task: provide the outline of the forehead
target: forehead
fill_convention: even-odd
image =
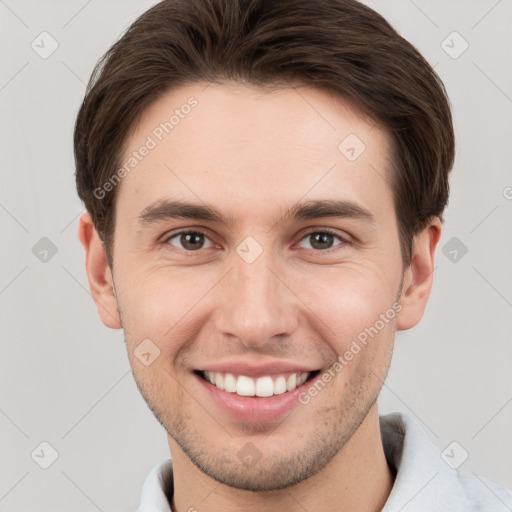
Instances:
[[[293,204],[302,199],[346,199],[362,203],[373,210],[390,207],[392,200],[390,181],[389,142],[387,133],[340,99],[319,90],[303,87],[272,90],[231,83],[203,84],[185,86],[168,92],[146,110],[127,140],[122,160],[125,171],[118,193],[118,208],[141,211],[155,201],[169,199],[186,199],[220,206],[231,217],[271,214],[272,205]]]

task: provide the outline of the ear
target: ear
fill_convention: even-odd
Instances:
[[[433,217],[427,227],[414,237],[412,251],[412,256],[410,265],[404,273],[403,285],[400,298],[402,309],[399,314],[397,320],[397,330],[406,330],[415,326],[421,319],[424,313],[433,283],[433,276],[435,255],[435,251],[441,236],[441,223],[439,217]]]
[[[84,213],[81,217],[79,222],[78,235],[81,243],[85,251],[86,261],[86,271],[92,296],[95,302],[100,317],[102,321],[107,327],[115,329],[123,328],[118,310],[114,286],[112,273],[108,263],[106,252],[102,241],[94,226],[90,213]]]

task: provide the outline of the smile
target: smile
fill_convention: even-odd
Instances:
[[[246,397],[269,397],[286,393],[294,390],[305,382],[319,373],[319,370],[311,372],[294,372],[285,374],[271,375],[264,375],[257,378],[253,378],[245,375],[235,375],[230,373],[207,371],[198,371],[197,374],[220,390]]]

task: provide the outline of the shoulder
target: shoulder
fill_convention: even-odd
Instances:
[[[382,512],[394,512],[398,510],[405,512],[429,512],[438,511],[461,512],[505,512],[512,510],[512,490],[498,484],[478,475],[459,473],[441,456],[441,451],[429,438],[420,423],[408,415],[400,413],[393,413],[380,417],[381,434],[383,446],[389,466],[396,474],[394,486]]]
[[[512,510],[512,490],[476,474],[459,474],[457,476],[459,492],[464,499],[466,504],[466,510],[472,512],[489,511],[504,512]]]

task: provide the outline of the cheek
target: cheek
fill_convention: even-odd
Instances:
[[[177,270],[158,271],[141,268],[138,272],[134,270],[129,280],[119,277],[118,302],[127,340],[133,350],[142,340],[149,339],[155,343],[166,359],[171,361],[184,343],[193,338],[196,333],[195,329],[199,329],[203,319],[198,316],[202,312],[201,301],[216,282],[213,276],[207,277],[204,273],[194,272],[190,270],[181,272]]]
[[[120,309],[127,340],[132,350],[145,339],[149,339],[155,343],[163,355],[162,360],[172,364],[177,362],[181,349],[191,340],[196,339],[219,307],[230,307],[226,301],[215,300],[225,293],[223,286],[234,284],[227,281],[220,283],[224,270],[197,266],[192,268],[148,268],[142,262],[138,265],[126,260],[123,268],[124,272],[119,271],[116,285]],[[298,297],[284,293],[281,300],[290,302],[282,306],[292,308],[306,330],[315,330],[340,355],[349,350],[353,339],[364,339],[365,332],[374,332],[374,327],[379,318],[391,308],[395,299],[395,284],[383,267],[367,262],[350,262],[342,266],[308,266],[301,269],[291,269],[282,277]],[[390,321],[385,326],[378,329],[380,338],[390,330]]]
[[[394,328],[394,323],[399,307],[395,302],[397,292],[387,279],[379,278],[380,273],[368,268],[352,268],[338,269],[337,274],[323,275],[318,275],[301,286],[301,292],[313,312],[321,319],[324,329],[325,336],[340,355],[349,349],[353,340],[358,339],[363,343],[368,338],[393,336]]]

